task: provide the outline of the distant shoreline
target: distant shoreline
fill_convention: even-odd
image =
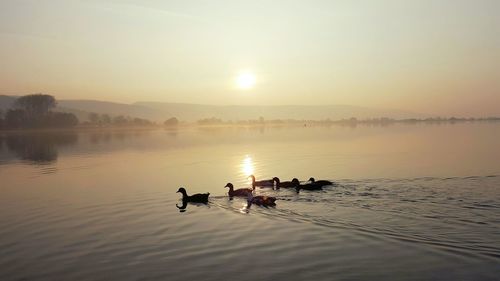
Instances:
[[[158,126],[143,127],[133,126],[119,126],[97,127],[79,126],[68,128],[35,128],[13,129],[8,129],[0,130],[0,133],[12,133],[33,132],[33,133],[40,132],[69,132],[73,131],[77,132],[82,131],[114,131],[137,130],[153,130],[157,129],[166,128],[166,127],[158,125]]]
[[[383,118],[377,119],[357,120],[356,118],[337,120],[333,121],[329,120],[271,120],[260,123],[256,120],[234,121],[221,121],[220,123],[206,124],[199,124],[195,122],[187,123],[181,123],[175,126],[168,126],[160,124],[156,124],[145,126],[119,126],[108,125],[104,126],[92,125],[79,125],[69,128],[28,128],[6,129],[0,129],[0,133],[45,132],[52,132],[109,131],[142,130],[156,130],[160,129],[171,130],[175,130],[191,128],[210,128],[239,127],[243,128],[268,127],[323,127],[338,126],[345,127],[366,126],[373,126],[382,127],[400,124],[416,125],[419,124],[429,125],[450,124],[477,123],[493,123],[500,122],[500,117],[492,117],[488,118],[457,118],[405,119],[400,120]]]

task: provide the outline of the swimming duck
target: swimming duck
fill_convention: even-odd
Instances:
[[[227,183],[225,187],[227,187],[229,188],[228,195],[231,197],[238,196],[243,197],[247,197],[250,192],[251,194],[253,190],[248,188],[242,188],[234,190],[234,187],[232,183]]]
[[[209,202],[208,201],[208,198],[210,194],[211,193],[206,193],[202,194],[198,193],[199,194],[194,194],[190,196],[187,193],[185,188],[181,187],[180,187],[176,193],[182,193],[183,197],[182,198],[183,202],[205,203]]]
[[[278,177],[274,177],[273,180],[276,184],[276,189],[278,189],[282,187],[284,188],[288,188],[295,187],[300,184],[299,180],[297,178],[293,178],[292,181],[290,181],[280,182],[280,179]]]
[[[313,183],[309,183],[305,184],[300,184],[296,186],[295,187],[297,193],[299,193],[301,189],[302,190],[322,190],[322,185],[317,184]]]
[[[253,196],[253,194],[251,193],[249,193],[247,198],[248,206],[250,206],[253,204],[255,204],[259,206],[266,206],[264,207],[271,206],[276,206],[276,202],[275,204],[276,199],[275,197],[265,196]]]
[[[310,183],[313,184],[317,184],[323,186],[328,185],[332,185],[333,183],[333,182],[326,180],[321,180],[315,181],[315,180],[312,176],[309,180]]]
[[[256,181],[254,175],[251,175],[247,178],[252,178],[252,187],[255,189],[256,186],[263,187],[274,187],[274,181],[272,180],[264,180]]]

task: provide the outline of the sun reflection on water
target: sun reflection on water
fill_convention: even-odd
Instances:
[[[248,155],[246,155],[241,164],[242,173],[247,177],[253,174],[254,172],[254,164],[252,158]]]

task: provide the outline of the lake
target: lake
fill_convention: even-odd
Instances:
[[[340,127],[274,127],[182,128],[178,129],[0,133],[0,280],[377,280],[498,280],[500,271],[500,123],[476,123]],[[277,176],[283,181],[296,177],[305,182],[310,177],[333,180],[336,184],[317,191],[257,189],[256,193],[278,197],[275,208],[247,206],[245,198],[228,199],[225,184],[231,182],[237,187],[249,187],[248,174],[254,174],[258,180]],[[190,193],[210,192],[209,204],[190,204],[182,211],[177,189],[182,186]]]

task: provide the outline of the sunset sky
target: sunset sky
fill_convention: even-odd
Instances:
[[[500,1],[421,0],[417,1],[266,1],[214,0],[186,1],[43,1],[1,0],[0,8],[0,94],[23,94],[41,92],[54,95],[59,99],[94,99],[129,103],[137,101],[179,102],[208,104],[301,105],[345,104],[372,107],[399,109],[431,114],[466,116],[500,115]]]

